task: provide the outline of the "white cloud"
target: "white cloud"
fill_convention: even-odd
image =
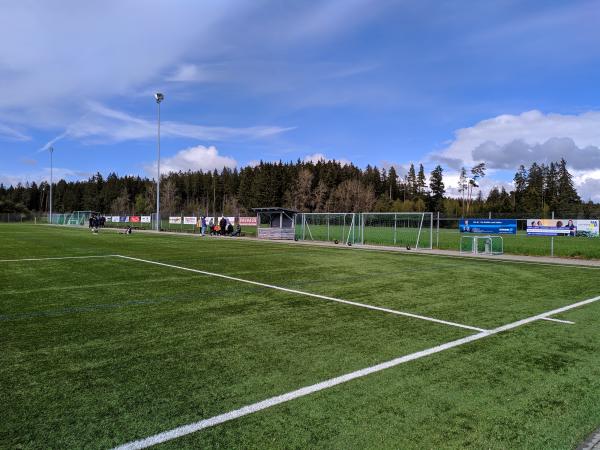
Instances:
[[[478,180],[479,188],[474,191],[474,197],[477,197],[480,190],[484,198],[486,198],[490,191],[495,187],[501,189],[503,186],[508,193],[514,188],[512,182],[498,179],[491,176],[487,176],[482,179]],[[459,173],[454,171],[448,173],[444,172],[443,180],[445,185],[446,192],[446,196],[457,198],[461,196],[458,186],[459,184]]]
[[[17,185],[18,183],[35,182],[39,184],[40,182],[45,181],[49,182],[51,173],[50,168],[46,167],[38,171],[33,172],[15,173],[0,173],[0,182],[6,186],[13,185]],[[73,170],[68,168],[54,167],[52,171],[52,176],[55,183],[62,179],[69,180],[85,180],[92,176],[93,174],[89,172]]]
[[[177,82],[196,82],[207,81],[211,78],[208,73],[204,71],[196,65],[192,64],[181,64],[174,73],[167,77],[166,81]]]
[[[27,135],[12,127],[2,124],[0,124],[0,137],[8,140],[21,141],[27,141],[31,140],[31,137]]]
[[[200,145],[182,150],[173,156],[161,159],[161,174],[166,174],[172,172],[177,172],[196,171],[200,170],[204,171],[221,170],[225,167],[234,169],[237,165],[237,161],[231,157],[219,155],[218,151],[214,146],[206,147]],[[153,178],[157,171],[157,163],[156,161],[151,165],[146,167],[146,172]]]
[[[458,164],[470,165],[483,157],[489,158],[500,168],[516,168],[524,160],[541,162],[557,156],[564,152],[564,156],[568,161],[591,157],[600,159],[596,155],[600,142],[600,111],[591,111],[577,115],[544,114],[535,109],[518,115],[502,115],[482,121],[471,127],[460,129],[455,132],[455,138],[447,148],[433,158],[454,166]]]
[[[0,25],[6,38],[0,41],[0,61],[4,62],[0,75],[3,92],[1,109],[5,112],[11,111],[38,116],[41,122],[52,117],[56,111],[67,111],[86,98],[104,98],[117,95],[127,95],[137,86],[158,80],[161,73],[177,65],[186,53],[192,51],[198,52],[197,42],[202,42],[202,55],[212,56],[220,47],[215,31],[223,19],[236,15],[240,8],[231,0],[209,0],[184,7],[175,7],[169,2],[152,2],[151,6],[144,0],[119,1],[111,0],[95,3],[66,0],[52,4],[31,0],[3,3]]]
[[[600,174],[598,174],[598,178],[587,178],[583,181],[577,185],[577,189],[580,196],[583,201],[591,200],[597,203],[600,203]]]
[[[157,132],[156,122],[139,118],[118,110],[109,108],[96,102],[88,102],[88,112],[69,126],[65,132],[54,138],[43,146],[43,151],[57,141],[64,138],[79,139],[87,139],[94,142],[120,142],[130,140],[155,139]],[[161,124],[161,137],[170,137],[189,138],[208,141],[241,140],[267,138],[293,129],[274,126],[233,127],[217,126],[205,126],[164,120]]]
[[[101,2],[21,0],[16,2],[3,2],[0,24],[4,38],[0,42],[0,84],[3,88],[0,110],[0,119],[8,123],[47,130],[65,127],[83,113],[86,99],[102,101],[134,96],[136,92],[162,90],[166,83],[181,82],[233,79],[248,83],[274,84],[273,72],[267,74],[268,83],[264,82],[263,72],[252,78],[244,69],[244,62],[259,60],[258,67],[264,66],[264,61],[281,59],[280,54],[289,54],[291,46],[306,46],[308,39],[322,46],[323,39],[335,37],[376,14],[382,8],[366,0],[327,0],[318,5],[298,5],[287,8],[274,8],[267,2],[246,2],[239,0],[207,0],[200,2],[178,2],[135,0],[106,0]],[[291,85],[288,72],[282,78],[289,78],[281,84]],[[230,62],[228,70],[220,66],[224,62]]]
[[[462,165],[469,167],[476,162],[485,161],[489,169],[513,171],[521,164],[528,166],[533,162],[547,163],[565,158],[570,168],[576,176],[574,180],[582,198],[600,200],[598,192],[600,177],[600,111],[589,111],[578,115],[544,114],[535,109],[518,115],[502,115],[482,121],[471,127],[460,129],[455,132],[455,139],[441,153],[431,155],[432,161],[438,161],[452,169],[457,169]],[[482,189],[485,194],[490,187],[490,178],[484,178]],[[512,185],[504,183],[507,189]]]
[[[600,169],[595,170],[584,170],[574,171],[573,176],[573,180],[577,190],[582,200],[585,201],[591,200],[600,203]]]
[[[381,163],[381,167],[387,170],[389,170],[393,166],[396,172],[399,177],[403,177],[408,173],[410,165],[410,163],[400,163],[392,162],[385,160],[384,159]],[[417,164],[417,168],[418,170],[418,166]]]
[[[311,162],[316,164],[320,161],[336,161],[343,165],[350,165],[351,161],[347,159],[343,158],[331,158],[322,153],[316,153],[310,154],[305,156],[302,160],[305,162]]]

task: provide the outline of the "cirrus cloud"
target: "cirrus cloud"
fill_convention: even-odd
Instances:
[[[132,140],[155,139],[157,131],[156,122],[140,118],[119,110],[107,107],[97,102],[88,102],[86,113],[71,125],[62,133],[45,144],[40,150],[45,150],[57,141],[67,138],[88,141],[95,143],[110,142],[120,142]],[[164,120],[161,124],[161,137],[189,138],[206,141],[235,141],[267,138],[294,129],[275,126],[257,126],[243,127],[209,126]]]

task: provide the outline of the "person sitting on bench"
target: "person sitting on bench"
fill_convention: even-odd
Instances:
[[[241,236],[241,227],[239,223],[238,223],[235,228],[235,230],[231,235],[232,237]]]

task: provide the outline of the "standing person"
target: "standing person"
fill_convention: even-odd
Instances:
[[[573,220],[569,218],[567,226],[569,229],[569,235],[572,236],[576,236],[577,232],[577,228],[575,225]]]
[[[205,236],[207,225],[206,221],[206,217],[204,216],[202,216],[201,219],[201,236]]]
[[[219,222],[221,233],[219,234],[224,235],[226,230],[227,222],[225,218],[226,217],[222,217]]]
[[[97,217],[96,216],[92,216],[90,219],[90,225],[93,233],[98,233],[98,227],[99,221]]]

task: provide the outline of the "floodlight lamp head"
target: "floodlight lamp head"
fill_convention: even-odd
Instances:
[[[164,100],[164,95],[161,93],[155,93],[154,97],[155,97],[157,103],[159,103]]]

